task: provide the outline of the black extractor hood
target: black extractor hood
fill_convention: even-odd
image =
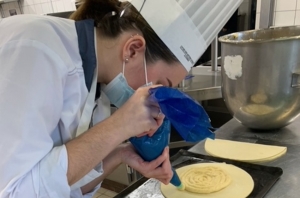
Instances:
[[[45,15],[52,16],[63,18],[69,18],[70,16],[74,11],[69,11],[65,12],[61,12],[55,13],[49,13]]]

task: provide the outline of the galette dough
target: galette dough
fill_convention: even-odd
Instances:
[[[184,184],[186,192],[187,191],[196,193],[205,194],[215,192],[227,187],[230,184],[231,180],[230,176],[225,171],[218,167],[214,166],[207,166],[205,167],[197,167],[191,168],[187,170],[180,175],[181,182]]]
[[[270,161],[276,159],[280,157],[286,153],[287,149],[286,147],[278,146],[274,146],[258,144],[242,142],[232,141],[228,140],[214,139],[216,140],[207,139],[205,143],[205,149],[207,153],[213,156],[223,158],[241,161],[248,162],[265,162]]]
[[[171,184],[165,185],[161,183],[161,190],[163,195],[167,198],[246,198],[252,191],[254,187],[254,182],[251,176],[245,171],[233,165],[222,163],[200,163],[198,164],[190,165],[182,167],[176,170],[179,176],[184,172],[192,168],[212,166],[219,168],[225,171],[230,176],[231,180],[230,184],[225,188],[219,191],[207,194],[202,194],[194,193],[186,191],[181,191],[179,190]]]

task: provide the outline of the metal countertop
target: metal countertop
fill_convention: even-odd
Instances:
[[[298,198],[300,191],[300,120],[300,116],[291,124],[281,129],[264,132],[257,132],[245,127],[235,119],[229,121],[216,131],[216,138],[239,141],[272,145],[287,146],[287,153],[278,159],[267,163],[261,163],[261,165],[272,166],[283,168],[283,174],[274,186],[270,190],[265,197],[268,198]],[[159,182],[153,179],[142,178],[142,181],[136,182],[128,188],[128,192],[132,192],[125,198],[142,198],[163,198],[162,194],[160,193]],[[204,140],[194,146],[188,151],[192,152],[207,155],[204,149]],[[121,192],[118,197],[124,197]]]
[[[230,121],[223,125],[220,129],[216,131],[216,138],[238,141],[257,143],[272,145],[287,146],[287,153],[280,158],[274,161],[262,164],[262,165],[279,167],[283,169],[283,174],[281,177],[268,193],[265,197],[268,198],[298,198],[300,191],[300,123],[300,118],[297,118],[293,123],[281,129],[264,132],[260,132],[254,131],[246,127],[241,124],[235,119],[230,120]],[[196,153],[208,155],[207,154],[204,149],[204,141],[203,141],[192,147],[189,151]]]

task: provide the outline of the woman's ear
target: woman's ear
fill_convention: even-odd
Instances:
[[[132,35],[128,41],[125,44],[123,48],[123,55],[124,55],[123,59],[127,58],[126,57],[130,59],[135,58],[137,57],[139,53],[143,53],[144,55],[146,48],[146,44],[145,40],[142,36],[138,35]]]

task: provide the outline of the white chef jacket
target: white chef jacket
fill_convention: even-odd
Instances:
[[[95,48],[91,50],[94,54],[87,55],[82,59],[78,30],[81,31],[81,37],[86,40],[81,42],[87,45],[82,47],[83,53],[88,48],[94,47],[94,39],[90,39],[89,35],[94,32],[93,22],[83,23],[82,28],[75,27],[75,21],[55,17],[32,15],[19,15],[0,20],[0,145],[0,198],[36,197],[43,198],[92,197],[94,193],[100,186],[96,187],[93,192],[83,196],[81,192],[80,187],[103,174],[102,163],[74,185],[69,186],[67,179],[68,155],[64,143],[74,138],[84,104],[89,91],[83,66],[89,57],[95,58]],[[108,117],[101,115],[102,119]],[[105,104],[109,106],[109,102]]]

